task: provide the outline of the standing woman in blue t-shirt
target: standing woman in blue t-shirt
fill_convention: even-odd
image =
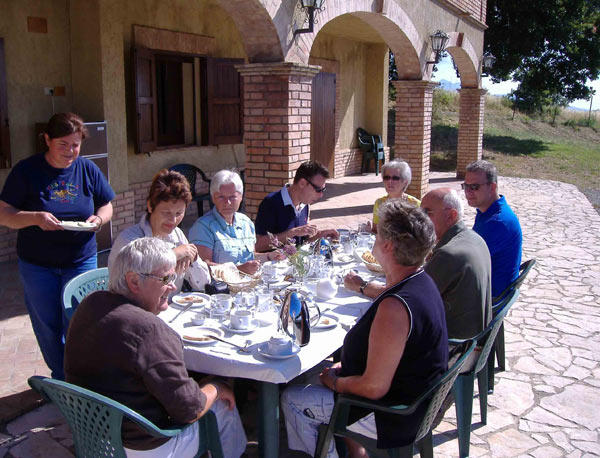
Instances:
[[[19,271],[24,287],[25,301],[34,332],[46,363],[51,370],[53,378],[64,379],[63,364],[64,344],[63,339],[67,324],[62,311],[62,290],[68,281],[79,274],[97,268],[97,249],[94,231],[65,231],[61,221],[81,221],[95,224],[95,232],[112,217],[113,210],[111,201],[115,196],[106,178],[95,164],[79,155],[81,144],[87,133],[81,118],[71,113],[59,113],[50,118],[44,137],[48,150],[20,161],[12,170],[7,178],[0,197],[0,225],[18,229],[17,248]]]

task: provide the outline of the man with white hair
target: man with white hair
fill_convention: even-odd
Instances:
[[[432,277],[442,297],[445,308],[448,337],[464,339],[473,337],[483,330],[491,319],[491,264],[490,255],[485,242],[481,237],[462,222],[463,204],[457,192],[450,188],[440,188],[431,191],[425,195],[421,203],[421,208],[433,222],[436,235],[437,243],[423,269]],[[345,287],[360,292],[370,297],[376,297],[385,289],[383,284],[376,282],[367,282],[355,273],[349,273],[345,279]]]
[[[438,188],[427,193],[422,200],[421,207],[433,222],[437,239],[437,243],[424,267],[425,271],[432,277],[438,288],[444,301],[449,338],[465,339],[473,337],[483,330],[491,319],[491,258],[485,242],[476,232],[466,227],[462,220],[463,212],[463,204],[457,192],[450,188]]]
[[[122,436],[128,457],[194,457],[198,448],[198,419],[210,408],[216,416],[225,457],[238,458],[246,449],[246,438],[232,391],[226,383],[213,379],[201,384],[189,377],[185,367],[180,336],[156,315],[167,308],[169,295],[174,289],[176,257],[169,245],[158,238],[144,237],[130,242],[119,252],[109,272],[109,290],[94,292],[83,300],[72,317],[65,346],[65,372],[67,381],[106,396],[127,406],[145,417],[161,428],[173,427],[178,424],[194,424],[176,436],[169,439],[152,437],[130,421],[123,419]]]

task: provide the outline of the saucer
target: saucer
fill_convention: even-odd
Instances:
[[[188,293],[181,293],[177,294],[172,297],[172,302],[170,305],[177,309],[181,309],[187,306],[191,303],[193,303],[189,309],[192,310],[198,310],[203,308],[211,303],[211,299],[209,295],[203,293],[193,292]]]
[[[300,351],[300,347],[296,344],[293,344],[292,351],[291,353],[283,355],[275,355],[268,353],[268,342],[264,342],[264,343],[258,346],[257,349],[258,353],[263,356],[272,359],[281,360],[290,358],[296,355]]]
[[[221,325],[224,329],[230,332],[237,334],[247,334],[252,332],[256,330],[259,325],[259,324],[256,319],[253,319],[249,328],[245,329],[238,329],[231,327],[231,324],[229,320],[225,321]]]

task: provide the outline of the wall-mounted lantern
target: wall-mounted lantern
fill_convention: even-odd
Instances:
[[[305,33],[312,33],[314,24],[316,23],[315,18],[315,12],[319,12],[322,11],[325,0],[300,0],[300,4],[298,6],[301,10],[306,11],[307,15],[308,23],[308,27],[303,29],[296,29],[294,32],[294,36]]]
[[[435,64],[439,63],[440,58],[443,51],[444,51],[449,40],[449,35],[442,31],[443,30],[439,30],[434,33],[430,35],[431,46],[433,51],[435,54],[435,59],[432,61],[427,61],[426,64]]]

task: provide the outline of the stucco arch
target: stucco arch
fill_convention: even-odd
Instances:
[[[243,44],[250,63],[282,62],[283,58],[283,52],[278,33],[272,18],[276,13],[275,1],[269,0],[215,0],[219,5],[230,15],[242,37]]]
[[[478,71],[479,65],[479,61],[474,48],[470,41],[462,33],[452,32],[446,50],[450,53],[460,73],[461,85],[462,88],[479,88],[480,82]]]
[[[312,45],[319,31],[329,22],[344,14],[350,14],[359,18],[378,32],[391,50],[397,56],[401,56],[402,64],[398,69],[400,79],[419,80],[422,76],[421,67],[417,50],[422,48],[423,43],[414,24],[405,12],[394,1],[385,1],[381,10],[377,6],[377,2],[370,0],[355,0],[351,2],[343,1],[328,2],[325,10],[318,15],[318,23],[314,24],[314,34],[304,34],[297,37],[298,46],[290,46],[286,55],[286,61],[308,63]]]

